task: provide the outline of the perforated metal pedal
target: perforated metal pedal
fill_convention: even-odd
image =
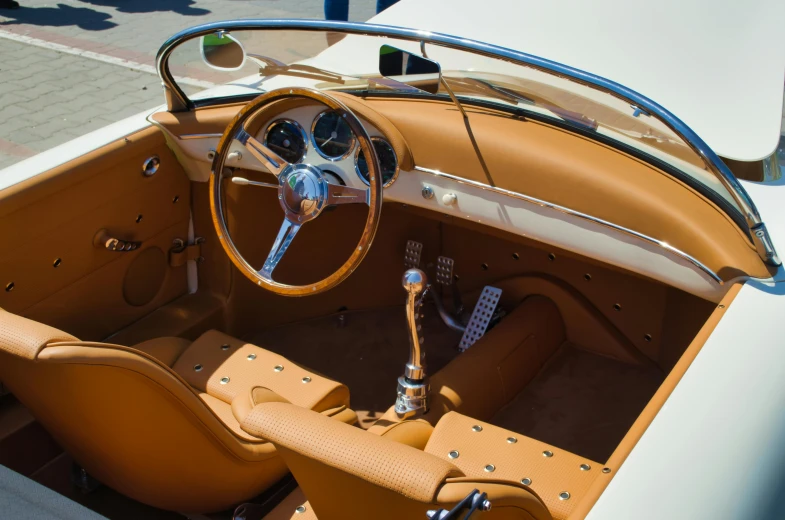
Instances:
[[[453,277],[454,259],[444,256],[439,256],[437,260],[436,269],[436,283],[447,286],[451,285],[453,282]]]
[[[462,352],[466,350],[470,347],[484,335],[487,329],[502,294],[502,290],[491,286],[485,286],[474,308],[469,322],[467,326],[458,348]]]
[[[407,243],[404,258],[404,267],[407,269],[420,267],[421,258],[423,247],[422,243],[410,240]]]

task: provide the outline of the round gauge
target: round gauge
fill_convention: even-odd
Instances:
[[[377,137],[373,137],[372,142],[379,159],[384,187],[389,186],[396,178],[398,171],[397,157],[393,148],[386,140]],[[370,184],[368,166],[362,150],[358,148],[356,159],[355,168],[358,174],[366,184]]]
[[[345,157],[351,152],[354,147],[356,139],[351,129],[346,121],[336,111],[328,110],[318,115],[314,121],[312,128],[312,137],[316,149],[321,156],[332,161],[336,161]]]
[[[307,137],[305,132],[301,126],[295,121],[285,119],[281,119],[270,124],[265,135],[264,144],[286,161],[290,163],[298,163],[303,159],[307,150]]]

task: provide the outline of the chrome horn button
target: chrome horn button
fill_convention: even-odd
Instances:
[[[304,222],[315,218],[322,210],[328,197],[327,182],[321,170],[313,166],[305,164],[288,165],[279,177],[280,181],[279,197],[282,207],[289,218],[298,222]]]

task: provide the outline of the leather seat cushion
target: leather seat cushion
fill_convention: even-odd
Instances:
[[[319,412],[349,406],[349,390],[345,385],[328,379],[294,363],[277,354],[214,330],[205,333],[181,354],[172,369],[198,392],[207,394],[229,405],[237,398],[246,399],[256,387],[266,388],[295,405]]]
[[[555,520],[566,519],[601,471],[603,465],[533,439],[454,412],[449,412],[442,417],[436,426],[425,448],[426,452],[447,460],[460,469],[468,477],[491,478],[520,483],[523,478],[532,479],[529,487],[542,499]],[[566,491],[571,495],[568,499],[560,499],[559,494]],[[458,455],[455,459],[449,456],[451,451],[457,451]],[[486,471],[487,465],[493,465],[493,471]],[[550,452],[553,456],[545,456],[543,452]],[[589,469],[580,469],[585,464]],[[512,443],[507,439],[516,439]],[[476,432],[478,426],[482,429]]]
[[[191,346],[192,342],[186,339],[177,337],[159,337],[134,345],[133,348],[149,355],[155,358],[167,366],[172,367],[176,361],[187,348]]]

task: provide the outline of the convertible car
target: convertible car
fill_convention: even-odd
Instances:
[[[166,104],[0,171],[0,382],[0,463],[0,498],[9,517],[266,519],[606,519],[783,518],[785,346],[779,324],[785,314],[785,213],[778,156],[785,62],[784,3],[726,4],[666,1],[638,19],[621,2],[574,2],[568,14],[555,2],[490,3],[477,11],[470,2],[405,0],[365,24],[303,20],[236,20],[193,27],[166,40],[156,57]]]

